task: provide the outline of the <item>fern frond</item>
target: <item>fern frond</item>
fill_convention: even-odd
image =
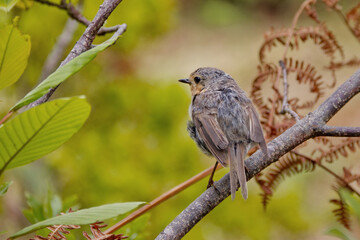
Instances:
[[[349,153],[349,151],[351,152],[355,152],[360,146],[360,138],[346,138],[339,144],[331,146],[328,150],[321,149],[321,148],[316,150],[321,152],[321,154],[316,160],[319,162],[323,160],[324,160],[329,163],[333,163],[334,159],[338,160],[339,156],[347,157]]]
[[[307,172],[314,171],[316,166],[315,161],[311,161],[307,158],[303,157],[295,152],[290,152],[276,162],[277,163],[273,164],[276,166],[268,171],[265,176],[266,180],[262,183],[265,187],[262,188],[264,193],[261,194],[262,202],[265,209],[270,199],[280,182],[285,179],[286,175],[288,177],[303,172]],[[266,191],[263,189],[268,189]]]
[[[288,73],[296,73],[296,81],[300,84],[309,84],[309,92],[315,94],[314,99],[306,101],[303,103],[298,103],[301,101],[297,98],[289,99],[289,103],[294,111],[301,109],[312,108],[325,93],[324,86],[321,75],[317,73],[316,69],[311,64],[307,64],[303,61],[295,60],[295,61],[291,58],[285,59],[285,63]]]
[[[332,146],[332,142],[330,138],[329,137],[325,137],[321,136],[320,137],[316,137],[312,139],[317,143],[320,143],[324,145],[325,146],[327,145]]]
[[[336,220],[346,228],[350,230],[350,220],[349,207],[339,196],[339,199],[331,199],[330,202],[336,205],[336,208],[332,211],[336,218]]]
[[[344,53],[342,48],[336,39],[334,34],[323,24],[320,24],[316,26],[300,27],[294,30],[292,39],[289,46],[290,49],[299,49],[299,42],[305,42],[310,39],[312,39],[314,44],[319,46],[322,51],[332,60],[335,59],[335,54],[338,52],[343,59],[344,57]],[[259,58],[261,63],[264,63],[266,55],[265,52],[270,52],[272,48],[278,44],[285,45],[286,40],[290,32],[290,28],[285,28],[278,30],[272,29],[264,34],[264,41],[260,48],[259,53]]]
[[[103,222],[97,222],[90,225],[90,229],[92,234],[92,237],[86,232],[84,230],[83,235],[87,240],[120,240],[128,238],[129,237],[122,235],[124,234],[106,234],[101,231],[101,228],[103,228],[107,226],[107,224],[103,224]]]
[[[346,20],[352,31],[356,37],[360,40],[360,4],[359,2],[356,6],[346,13]]]
[[[61,240],[66,239],[65,235],[70,233],[70,231],[68,230],[78,229],[81,227],[78,225],[54,225],[52,226],[47,227],[51,232],[49,233],[47,237],[44,237],[37,235],[33,238],[29,240]]]
[[[264,82],[269,81],[273,82],[276,79],[278,71],[277,67],[273,64],[264,64],[258,66],[258,73],[253,82],[252,89],[250,95],[254,104],[255,104],[260,112],[260,114],[263,119],[269,119],[270,109],[265,102],[262,93],[262,89]]]
[[[325,67],[326,69],[333,70],[337,70],[341,68],[346,66],[349,67],[359,67],[360,65],[360,59],[355,56],[356,57],[354,57],[347,61],[335,62],[330,62],[330,65]]]
[[[318,17],[317,12],[315,8],[314,4],[309,4],[305,6],[305,11],[307,15],[317,23],[320,24],[321,22]]]
[[[335,9],[341,9],[341,6],[338,5],[339,0],[323,0],[324,3],[329,7]]]

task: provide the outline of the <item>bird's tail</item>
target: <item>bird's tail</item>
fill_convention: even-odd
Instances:
[[[235,144],[231,146],[230,147],[229,151],[230,169],[230,183],[232,199],[233,201],[235,198],[235,194],[237,187],[237,181],[239,181],[243,198],[246,200],[248,196],[247,185],[246,181],[245,164],[244,165],[246,147],[241,144]]]

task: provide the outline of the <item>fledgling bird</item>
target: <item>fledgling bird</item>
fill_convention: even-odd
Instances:
[[[244,161],[247,153],[254,145],[259,144],[264,154],[268,156],[267,146],[264,137],[258,116],[251,100],[247,97],[245,92],[240,88],[232,77],[221,70],[215,68],[206,67],[198,69],[192,73],[188,79],[180,79],[179,81],[190,85],[192,97],[192,101],[189,110],[190,120],[187,127],[191,137],[206,154],[215,156],[218,162],[225,167],[230,165],[230,184],[232,199],[234,199],[237,188],[237,180],[240,184],[243,198],[247,199],[248,194],[247,190],[245,168]]]

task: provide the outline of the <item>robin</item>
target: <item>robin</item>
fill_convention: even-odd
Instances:
[[[206,154],[215,156],[218,162],[225,167],[230,165],[230,184],[232,199],[234,199],[237,188],[237,181],[239,181],[243,198],[247,199],[248,196],[244,160],[247,153],[251,148],[258,144],[265,155],[268,156],[267,146],[264,137],[258,116],[254,106],[244,91],[240,88],[232,77],[221,70],[209,67],[206,67],[198,69],[192,73],[188,79],[180,79],[179,81],[190,85],[192,100],[189,110],[190,120],[187,125],[190,136],[197,144],[202,151]]]

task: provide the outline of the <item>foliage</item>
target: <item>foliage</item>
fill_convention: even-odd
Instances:
[[[80,225],[89,224],[115,217],[130,211],[144,203],[142,202],[129,202],[125,203],[120,203],[106,204],[101,206],[84,209],[75,212],[71,212],[50,218],[43,221],[38,222],[23,229],[12,235],[11,238],[16,238],[23,235],[51,225]]]
[[[11,108],[11,111],[15,111],[28,104],[36,100],[46,94],[50,90],[48,89],[54,88],[58,85],[77,72],[87,64],[95,58],[98,53],[104,50],[108,47],[114,44],[116,40],[121,36],[115,34],[114,36],[101,44],[81,54],[77,57],[73,59],[63,66],[59,68],[53,73],[39,84],[36,88],[29,92],[27,95]]]
[[[0,10],[6,11],[7,12],[11,10],[19,0],[1,0],[0,3]]]
[[[8,25],[0,26],[0,36],[2,36],[0,39],[0,89],[8,86],[14,83],[18,80],[25,70],[30,52],[31,45],[30,42],[30,37],[27,35],[23,35],[16,26],[17,24],[18,18],[15,18],[13,25]]]
[[[39,197],[29,193],[25,193],[26,198],[26,202],[29,208],[23,210],[22,212],[29,222],[33,224],[56,216],[63,212],[67,211],[68,209],[77,210],[78,208],[76,201],[78,200],[76,195],[71,196],[64,199],[62,199],[59,195],[55,194],[51,188],[49,188],[46,195],[42,201],[38,199]]]
[[[13,182],[11,180],[10,182],[6,182],[0,185],[0,196],[4,195],[6,193],[10,186]]]
[[[1,143],[0,150],[3,154],[1,155],[0,174],[6,170],[4,169],[12,168],[27,164],[37,159],[54,150],[60,146],[72,136],[82,126],[89,115],[90,111],[90,107],[83,97],[66,98],[58,99],[38,106],[22,113],[4,125],[0,129],[0,133]]]

